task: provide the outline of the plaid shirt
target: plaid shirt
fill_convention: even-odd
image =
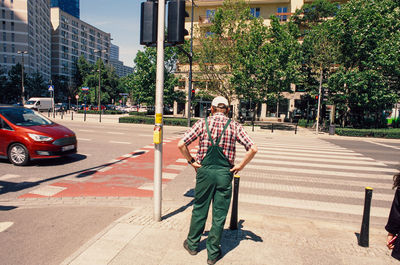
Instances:
[[[234,164],[236,149],[236,142],[237,142],[244,146],[247,151],[254,143],[240,124],[232,120],[221,139],[219,145],[223,150],[224,154],[232,165]],[[201,163],[205,156],[208,148],[211,144],[205,124],[205,119],[201,119],[194,124],[192,128],[187,131],[182,139],[187,147],[188,146],[199,137],[199,147],[196,158],[197,162]],[[217,138],[221,135],[223,128],[229,119],[222,113],[217,112],[212,117],[208,117],[207,119],[211,136],[215,144]]]

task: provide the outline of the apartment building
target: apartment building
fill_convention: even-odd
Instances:
[[[110,56],[110,64],[113,68],[114,69],[116,74],[120,77],[123,77],[133,73],[133,68],[131,67],[125,66],[123,62],[119,60],[119,46],[112,44],[111,43]]]
[[[17,63],[24,64],[24,69],[27,74],[31,74],[35,72],[40,72],[45,80],[49,80],[51,75],[51,41],[50,4],[50,0],[0,0],[0,8],[1,12],[0,23],[0,67],[7,72]]]
[[[100,58],[101,58],[105,64],[109,63],[111,35],[91,25],[64,11],[57,7],[53,7],[51,11],[52,37],[51,46],[51,68],[52,75],[63,76],[72,86],[74,83],[73,77],[75,72],[75,63],[81,55],[89,62],[93,64]]]
[[[259,17],[264,18],[264,24],[268,26],[270,22],[271,15],[276,15],[282,23],[289,20],[290,16],[298,9],[299,9],[305,4],[314,2],[311,0],[249,0],[245,2],[249,4],[251,13],[255,17]],[[282,93],[285,99],[280,102],[280,106],[267,106],[267,104],[262,104],[261,109],[260,120],[267,120],[271,116],[282,115],[287,117],[296,109],[296,105],[299,103],[304,92],[296,90],[296,86],[292,84],[291,88],[294,93]],[[212,23],[212,18],[219,7],[222,7],[224,0],[196,0],[193,14],[194,28],[206,26]],[[177,89],[188,91],[189,83],[189,64],[178,64],[177,69],[181,78],[179,87]],[[202,117],[206,114],[206,110],[210,107],[211,103],[203,100],[195,111],[196,116]],[[174,114],[177,115],[187,112],[188,108],[188,104],[185,105],[176,103],[174,105]],[[187,17],[185,24],[185,28],[190,32],[191,24],[191,17]],[[190,16],[192,6],[191,1],[186,1],[186,11]],[[239,102],[232,102],[234,113],[238,114]],[[196,86],[196,80],[193,80],[193,87],[198,93],[202,88]],[[198,68],[194,65],[193,68],[194,74]],[[339,0],[334,2],[342,3],[347,1]]]
[[[63,11],[79,19],[80,17],[80,7],[79,0],[51,0],[51,7],[58,7]]]

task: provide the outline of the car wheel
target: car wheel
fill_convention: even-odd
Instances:
[[[24,145],[17,143],[13,144],[12,144],[8,152],[8,158],[12,164],[19,166],[23,166],[29,163],[29,154],[27,149]]]

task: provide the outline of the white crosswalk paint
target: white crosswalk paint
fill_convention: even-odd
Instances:
[[[51,197],[49,196],[53,196],[58,193],[66,189],[65,187],[61,187],[57,186],[47,185],[48,186],[44,186],[29,192],[29,193],[39,195]]]
[[[334,189],[320,188],[289,185],[257,182],[241,181],[240,186],[242,188],[247,188],[265,190],[269,190],[285,192],[293,192],[307,194],[315,194],[329,196],[334,196],[350,198],[356,198],[363,199],[365,195],[365,191],[362,186],[359,191],[354,191]],[[393,195],[389,194],[374,193],[374,200],[393,201]]]
[[[348,152],[344,152],[322,151],[312,149],[310,150],[295,148],[283,148],[285,147],[278,148],[270,147],[272,148],[266,147],[258,147],[259,150],[266,151],[270,151],[271,153],[274,151],[280,151],[283,149],[290,151],[294,154],[309,153],[327,154],[331,154],[333,153],[337,155],[348,156],[352,156],[357,155],[357,154],[357,153]],[[361,156],[363,154],[358,154]]]
[[[363,211],[363,205],[354,205],[341,203],[327,202],[316,201],[277,197],[257,195],[239,193],[239,202],[243,202],[257,204],[280,207],[290,208],[294,208],[306,210],[312,210],[326,212],[332,212],[345,214],[349,214],[362,215]],[[371,216],[378,217],[382,217],[387,218],[389,214],[390,208],[372,207],[371,210]]]
[[[126,133],[120,132],[106,132],[108,134],[119,135],[123,135]]]
[[[181,159],[177,159],[176,162],[179,163],[187,163],[187,160],[183,158],[179,158]]]
[[[0,222],[0,232],[2,232],[6,230],[14,224],[13,222]]]
[[[356,161],[348,159],[344,159],[322,158],[317,158],[320,156],[308,157],[298,156],[294,156],[288,157],[287,155],[265,154],[257,154],[256,158],[260,159],[261,158],[287,160],[295,160],[306,161],[321,162],[334,163],[358,165],[371,165],[371,161]],[[386,166],[386,164],[376,161],[375,164],[381,166]],[[243,158],[245,154],[241,154],[236,157],[239,158]]]
[[[287,141],[272,139],[257,145],[259,150],[255,157],[241,173],[241,189],[239,202],[278,207],[284,211],[294,208],[300,210],[304,210],[306,214],[310,210],[318,212],[329,212],[349,215],[363,215],[363,205],[357,205],[350,203],[338,203],[352,199],[363,200],[365,195],[365,187],[370,186],[374,188],[373,200],[379,200],[389,205],[393,198],[394,191],[390,191],[393,174],[398,171],[383,161],[378,161],[348,149],[320,140],[303,139],[300,141],[292,138]],[[370,216],[387,218],[391,207],[373,207]],[[237,154],[237,161],[242,160],[246,152],[243,148],[238,147]],[[281,196],[268,196],[268,191],[274,191]],[[322,201],[321,196],[327,196]]]
[[[273,165],[280,165],[284,166],[284,165],[308,167],[329,169],[344,169],[348,170],[369,171],[384,172],[393,173],[393,174],[397,171],[394,169],[381,167],[365,166],[359,166],[337,165],[328,164],[314,163],[302,162],[288,161],[282,160],[278,161],[274,160],[268,160],[258,159],[256,158],[251,161],[254,163],[264,163],[264,165],[268,166],[272,164]]]
[[[78,141],[92,141],[92,139],[84,138],[77,138]]]
[[[109,141],[109,143],[118,144],[131,144],[131,142],[127,142],[113,141]]]
[[[305,169],[297,167],[286,167],[282,166],[280,167],[276,166],[262,165],[256,165],[250,164],[246,166],[246,169],[253,169],[273,171],[283,172],[312,174],[315,175],[339,176],[353,177],[364,178],[375,178],[388,179],[392,179],[392,175],[386,175],[370,174],[359,172],[334,171],[323,170],[319,169]]]
[[[2,180],[5,181],[3,180],[14,179],[20,177],[20,175],[10,174],[7,174],[0,176],[0,180]]]

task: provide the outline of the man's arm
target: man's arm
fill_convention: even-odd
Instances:
[[[234,173],[235,174],[242,170],[253,158],[257,152],[258,150],[257,146],[254,143],[246,153],[244,157],[240,163],[235,165],[234,166],[230,171]]]
[[[178,143],[178,148],[187,161],[192,161],[190,160],[194,159],[190,153],[187,146],[186,145],[183,140],[180,140]],[[197,169],[201,167],[201,165],[196,161],[191,164],[195,169],[197,172]]]

